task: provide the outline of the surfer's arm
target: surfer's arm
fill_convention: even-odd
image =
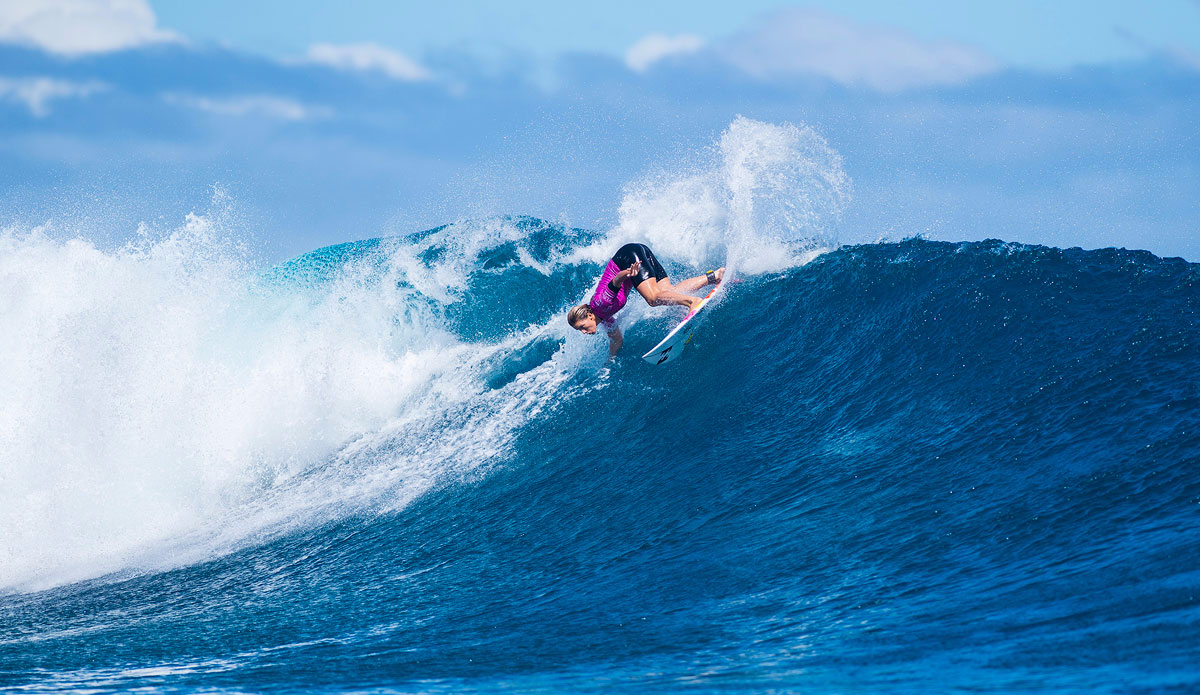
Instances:
[[[610,359],[615,357],[622,345],[623,337],[621,330],[615,326],[608,332],[610,343],[609,347]]]
[[[640,268],[640,261],[635,261],[630,267],[619,271],[607,284],[607,289],[611,292],[614,297],[620,292],[622,286],[626,279],[636,276]]]

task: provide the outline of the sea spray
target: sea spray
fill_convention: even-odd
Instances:
[[[620,205],[620,221],[610,235],[614,242],[620,239],[648,242],[659,254],[683,261],[696,268],[730,265],[748,274],[783,270],[810,258],[813,252],[836,246],[836,222],[849,201],[852,185],[839,156],[809,125],[769,124],[738,116],[722,134],[718,142],[695,161],[657,172],[632,183]]]
[[[191,215],[183,227],[163,239],[105,252],[84,240],[57,241],[42,233],[8,233],[0,241],[0,287],[6,300],[0,310],[0,379],[6,385],[0,396],[0,434],[5,482],[0,491],[0,586],[34,580],[52,583],[122,568],[131,556],[163,539],[220,526],[230,508],[246,503],[272,484],[329,457],[349,436],[380,426],[413,390],[427,359],[420,350],[388,345],[387,323],[365,326],[360,313],[345,311],[329,299],[298,310],[298,298],[283,300],[256,292],[254,275],[243,259],[217,240],[207,218]]]
[[[192,215],[178,231],[107,252],[81,239],[56,240],[43,233],[7,232],[0,241],[0,285],[6,300],[0,308],[0,377],[6,385],[0,397],[0,440],[5,484],[0,494],[0,586],[44,586],[148,564],[189,561],[237,546],[239,541],[284,522],[309,524],[362,508],[384,491],[396,492],[410,481],[436,479],[436,470],[382,482],[369,465],[393,471],[409,460],[444,461],[428,449],[365,462],[352,456],[378,440],[420,442],[428,420],[451,416],[485,389],[474,365],[500,347],[465,343],[446,330],[445,304],[461,293],[467,275],[458,259],[475,252],[455,247],[454,258],[427,264],[417,259],[422,244],[382,243],[344,259],[320,280],[255,271],[203,216]],[[364,491],[364,479],[378,484],[378,490]]]

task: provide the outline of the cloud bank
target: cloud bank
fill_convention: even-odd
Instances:
[[[691,54],[700,51],[705,45],[705,41],[697,36],[684,34],[673,37],[658,33],[652,33],[642,38],[629,48],[625,57],[626,65],[635,72],[643,72],[655,63],[671,56]]]
[[[757,79],[770,80],[816,75],[850,87],[866,87],[885,92],[896,92],[919,87],[957,85],[998,70],[1000,66],[994,59],[971,47],[949,42],[926,42],[899,31],[861,24],[817,10],[799,9],[772,12],[750,28],[721,43],[716,50],[722,58]]]
[[[241,117],[263,117],[274,120],[293,121],[303,121],[330,117],[334,114],[331,109],[306,105],[291,99],[269,95],[247,95],[220,98],[178,93],[168,93],[163,95],[163,99],[168,103],[195,109],[220,116]]]
[[[97,81],[78,82],[47,77],[13,78],[0,77],[0,100],[23,103],[34,117],[43,118],[50,114],[50,103],[56,100],[72,98],[85,98],[95,93],[110,89],[107,84]]]
[[[404,81],[424,81],[432,77],[428,70],[410,58],[394,50],[372,43],[342,44],[319,43],[310,46],[307,57],[310,62],[329,66],[341,70],[379,72],[393,79]]]
[[[57,54],[71,56],[115,51],[158,42],[179,41],[178,35],[158,28],[156,16],[145,0],[3,0],[0,4],[0,41],[32,46]]]

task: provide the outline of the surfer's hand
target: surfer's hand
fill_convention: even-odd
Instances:
[[[620,271],[627,277],[635,277],[640,270],[640,260],[636,260],[630,267],[623,271]]]

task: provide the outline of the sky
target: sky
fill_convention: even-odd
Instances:
[[[302,54],[310,44],[320,42],[377,42],[416,56],[448,47],[515,48],[543,56],[575,51],[621,55],[646,34],[693,35],[711,43],[775,10],[797,7],[819,8],[859,22],[894,27],[926,40],[950,40],[970,44],[1009,66],[1050,69],[1144,57],[1149,47],[1176,46],[1200,55],[1200,4],[1193,0],[1154,0],[1134,3],[1127,0],[1011,0],[1004,2],[849,0],[797,3],[762,0],[723,2],[616,0],[604,3],[565,3],[552,0],[511,0],[503,3],[456,0],[431,3],[354,0],[347,2],[314,2],[210,0],[203,3],[161,0],[152,3],[161,23],[192,38],[280,56]]]
[[[275,260],[330,243],[423,229],[467,216],[522,213],[595,229],[612,226],[629,185],[652,172],[685,170],[738,117],[811,126],[841,155],[855,189],[837,233],[846,243],[917,235],[952,240],[992,237],[1060,246],[1126,246],[1200,261],[1200,0],[1007,2],[679,2],[552,3],[540,0],[422,3],[346,0],[336,3],[264,1],[6,0],[0,3],[0,229],[46,228],[118,244],[145,229],[171,228],[192,212],[219,216]]]

